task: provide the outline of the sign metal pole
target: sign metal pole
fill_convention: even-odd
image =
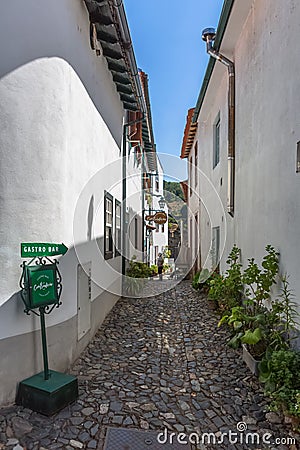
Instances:
[[[39,308],[40,316],[41,329],[42,343],[43,358],[44,366],[44,379],[47,380],[49,379],[49,368],[48,361],[47,342],[46,336],[45,317],[45,307],[41,307]]]

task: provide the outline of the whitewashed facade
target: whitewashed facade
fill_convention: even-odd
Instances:
[[[155,230],[152,231],[149,235],[149,239],[150,243],[149,250],[150,253],[149,258],[150,265],[157,264],[157,258],[159,253],[163,254],[164,250],[168,245],[168,221],[164,224],[156,224],[153,222],[150,223],[155,226]],[[164,197],[163,180],[164,175],[162,166],[159,160],[157,162],[157,174],[152,180],[152,194],[153,192],[151,209],[158,211],[164,211],[168,216],[168,207],[166,203],[163,210],[159,204],[160,197]]]
[[[114,245],[110,255],[105,255],[105,193],[112,197],[112,236],[116,237],[121,212],[118,206],[122,201],[122,160],[124,124],[127,120],[128,98],[136,102],[136,108],[142,110],[144,105],[138,105],[139,79],[134,76],[134,56],[124,53],[122,37],[114,46],[124,55],[122,76],[129,80],[126,89],[133,92],[129,97],[121,92],[123,85],[116,82],[112,56],[109,64],[109,50],[99,39],[102,13],[108,15],[116,10],[111,0],[102,3],[102,9],[93,2],[77,0],[13,0],[0,6],[0,47],[1,51],[0,72],[0,191],[1,278],[0,293],[0,405],[14,400],[17,382],[40,371],[42,367],[42,357],[38,316],[25,316],[19,292],[21,269],[20,242],[62,242],[70,249],[60,260],[59,268],[63,278],[62,306],[46,317],[50,368],[63,372],[85,347],[121,294],[121,258]],[[141,164],[134,151],[126,159],[126,170],[128,174],[126,200],[126,220],[129,224],[138,211],[139,248],[142,249],[142,219]],[[123,9],[113,18],[114,26],[127,30]]]
[[[215,45],[218,51],[234,62],[236,82],[235,93],[235,201],[233,217],[227,213],[228,164],[228,69],[217,60],[213,66],[210,61],[191,123],[197,123],[197,131],[193,137],[193,143],[183,156],[193,162],[195,158],[195,149],[198,145],[199,184],[195,186],[195,179],[189,175],[189,182],[194,193],[190,196],[189,205],[193,204],[193,196],[199,196],[202,202],[198,212],[200,219],[200,238],[199,249],[203,266],[212,268],[212,248],[218,246],[221,272],[225,270],[227,257],[234,243],[241,248],[242,264],[247,265],[248,258],[254,257],[259,263],[265,252],[265,246],[271,243],[280,253],[280,271],[289,275],[290,287],[300,303],[300,280],[298,274],[298,267],[300,256],[300,198],[299,193],[300,183],[299,162],[300,120],[298,112],[300,105],[300,79],[298,75],[300,67],[299,51],[300,3],[293,0],[287,0],[284,4],[279,0],[226,0],[217,30]],[[203,42],[203,54],[207,50]]]

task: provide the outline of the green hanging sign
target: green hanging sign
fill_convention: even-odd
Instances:
[[[68,248],[64,244],[46,243],[21,243],[21,257],[24,258],[39,257],[48,256],[63,255],[67,252]]]
[[[30,309],[38,308],[44,306],[55,304],[59,303],[59,298],[58,294],[56,274],[56,264],[49,264],[45,265],[25,266],[26,271],[25,280],[28,287],[28,294],[29,305]]]

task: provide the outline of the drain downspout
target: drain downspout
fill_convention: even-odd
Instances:
[[[233,62],[213,48],[213,44],[216,34],[214,28],[205,28],[202,33],[202,39],[207,43],[207,53],[212,57],[224,64],[228,69],[229,80],[228,91],[228,184],[227,207],[227,212],[234,218],[235,171],[235,67]]]

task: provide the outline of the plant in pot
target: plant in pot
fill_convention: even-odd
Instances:
[[[275,318],[278,322],[279,317],[274,314],[272,301],[270,300],[271,288],[275,284],[279,269],[279,253],[275,251],[274,246],[266,245],[266,254],[263,258],[260,269],[254,258],[248,259],[248,265],[244,272],[242,279],[245,287],[245,299],[243,303],[245,308],[247,319],[248,319],[247,328],[244,335],[241,339],[243,346],[243,354],[246,364],[253,357],[257,361],[261,360],[269,345],[272,338],[272,325],[275,325]],[[251,367],[255,366],[254,372],[258,374],[257,363],[250,362]]]
[[[127,277],[126,278],[126,293],[130,295],[138,295],[142,290],[144,286],[145,280],[151,277],[152,271],[150,267],[145,263],[137,261],[135,254],[129,262],[129,267],[126,272]]]
[[[158,269],[157,265],[154,264],[150,266],[151,274],[152,277],[156,276],[158,273]]]
[[[243,358],[253,374],[258,375],[258,361],[266,351],[266,337],[268,332],[266,316],[262,310],[257,312],[255,315],[249,315],[246,310],[245,306],[236,306],[231,309],[231,313],[223,315],[223,316],[219,322],[219,326],[225,323],[232,329],[233,335],[227,344],[236,349],[242,345],[243,351]]]
[[[287,350],[282,349],[277,351],[270,352],[259,365],[260,375],[259,379],[264,385],[265,394],[269,396],[272,401],[270,407],[271,410],[275,411],[279,411],[290,418],[290,423],[292,423],[293,427],[299,429],[300,421],[300,379],[299,375],[300,371],[300,352],[291,349]]]
[[[193,278],[192,283],[192,287],[197,290],[201,292],[208,292],[211,273],[210,272],[207,268],[205,268],[198,272],[197,272]]]
[[[226,322],[232,330],[233,335],[228,344],[233,348],[237,348],[242,344],[243,352],[243,357],[253,374],[258,374],[258,362],[263,356],[268,348],[270,337],[272,320],[275,321],[271,303],[271,308],[266,306],[266,302],[270,299],[270,293],[272,285],[276,282],[276,277],[278,273],[279,261],[278,254],[273,247],[269,245],[266,248],[267,253],[262,260],[262,268],[259,268],[257,264],[253,258],[249,259],[248,265],[241,277],[241,282],[244,286],[244,299],[240,305],[233,306],[229,312],[224,314],[219,323],[219,326]]]
[[[240,254],[240,250],[235,244],[230,253],[226,262],[229,266],[224,275],[216,274],[210,279],[210,287],[208,295],[208,298],[215,302],[221,312],[225,314],[230,311],[232,307],[240,305],[243,289],[241,269],[241,265],[239,262]]]
[[[275,411],[279,410],[289,417],[289,421],[295,428],[299,429],[300,423],[300,380],[299,376],[300,368],[300,352],[291,348],[292,341],[296,336],[295,332],[297,328],[299,315],[296,308],[296,304],[293,300],[293,294],[289,288],[289,284],[286,276],[282,278],[282,285],[280,297],[274,301],[272,311],[269,318],[271,332],[269,338],[269,343],[268,348],[262,360],[259,364],[259,379],[265,386],[265,394],[269,396],[272,400],[271,409]]]

